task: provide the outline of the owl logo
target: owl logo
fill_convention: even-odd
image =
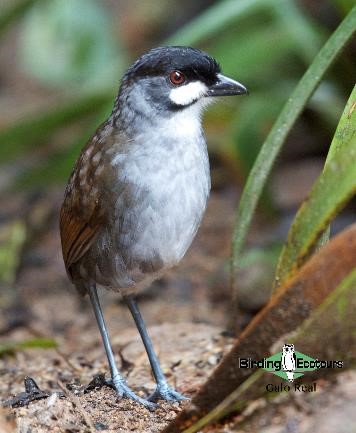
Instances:
[[[294,373],[296,366],[296,358],[294,346],[293,344],[284,344],[282,352],[282,368],[286,373],[287,377],[290,382],[294,382]]]

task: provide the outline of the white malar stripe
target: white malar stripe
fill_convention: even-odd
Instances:
[[[185,85],[175,88],[171,90],[169,96],[172,102],[179,105],[183,106],[188,105],[205,95],[208,89],[206,85],[200,81],[195,81]]]

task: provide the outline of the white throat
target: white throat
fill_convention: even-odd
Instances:
[[[209,103],[209,98],[202,98],[193,104],[176,112],[168,118],[161,122],[162,135],[184,139],[184,141],[201,137],[202,133],[202,116],[204,109]]]

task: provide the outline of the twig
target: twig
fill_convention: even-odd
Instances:
[[[79,368],[68,358],[66,354],[62,352],[59,348],[54,349],[61,358],[67,365],[70,369],[76,373],[81,373],[83,370],[83,368]]]
[[[73,393],[68,391],[64,384],[59,380],[58,379],[58,384],[67,398],[69,399],[73,406],[73,407],[77,409],[90,431],[90,433],[96,433],[96,430],[94,425],[89,414],[84,408],[80,401],[79,397]]]

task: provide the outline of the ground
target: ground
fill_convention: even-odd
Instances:
[[[88,300],[77,295],[66,277],[58,244],[57,211],[50,217],[48,227],[25,251],[17,280],[13,286],[4,288],[4,299],[12,299],[15,304],[5,309],[0,321],[0,341],[22,341],[36,337],[54,338],[58,348],[48,349],[28,349],[0,358],[0,399],[2,403],[24,391],[24,377],[31,376],[41,389],[48,392],[49,398],[32,402],[26,407],[0,410],[0,432],[73,433],[104,431],[109,433],[120,432],[152,433],[161,431],[187,403],[175,404],[160,402],[160,408],[152,412],[126,399],[118,399],[114,391],[106,386],[84,393],[85,386],[99,373],[108,373],[107,363],[97,327]],[[231,306],[228,279],[228,258],[236,197],[234,193],[226,191],[212,194],[204,222],[192,247],[178,268],[173,270],[139,297],[139,302],[164,370],[171,384],[188,397],[193,395],[235,341],[227,332],[228,312]],[[318,393],[307,395],[280,395],[273,399],[261,398],[251,402],[242,414],[229,416],[221,424],[206,428],[207,432],[225,433],[250,432],[276,433],[353,432],[356,424],[354,413],[356,389],[356,373],[345,371],[332,381],[318,380]],[[118,363],[129,384],[138,394],[145,396],[154,390],[154,384],[144,350],[127,308],[121,302],[118,294],[105,292],[100,295]],[[17,200],[7,202],[7,211],[21,214],[20,209],[27,206]],[[271,235],[260,230],[252,230],[251,241],[258,236],[260,242]],[[50,198],[55,203],[60,203],[62,192],[58,190]],[[341,426],[338,430],[329,430],[336,422]],[[40,198],[39,207],[44,203]],[[45,203],[50,199],[45,195]]]
[[[23,315],[24,326],[15,326],[7,332],[6,340],[21,341],[38,336],[54,338],[58,345],[57,349],[28,349],[0,359],[0,397],[3,402],[24,390],[23,380],[27,376],[33,377],[40,388],[50,393],[65,390],[67,397],[62,399],[54,394],[51,398],[33,402],[27,407],[13,409],[20,432],[34,431],[40,433],[50,431],[71,432],[96,430],[117,431],[157,432],[168,423],[185,404],[160,403],[160,409],[152,412],[128,400],[119,400],[112,389],[106,387],[83,394],[83,389],[97,373],[108,373],[107,363],[97,327],[88,300],[77,295],[66,277],[60,252],[57,221],[49,223],[48,231],[25,253],[24,260],[17,282],[13,288],[17,297],[23,300],[24,306],[12,308],[12,313],[2,323],[3,328],[12,323],[14,310],[17,315]],[[209,211],[191,250],[178,268],[173,270],[140,297],[139,302],[164,370],[171,384],[188,396],[192,396],[231,345],[233,338],[225,336],[227,291],[217,295],[215,289],[219,284],[213,276],[225,274],[221,270],[228,258],[230,232],[233,218],[234,196],[230,195],[223,198],[213,195],[209,209],[219,209],[222,214]],[[118,362],[130,386],[143,397],[154,390],[154,383],[143,347],[127,308],[121,302],[119,294],[104,292],[101,296],[105,314]],[[207,275],[212,275],[211,283],[207,285]]]

